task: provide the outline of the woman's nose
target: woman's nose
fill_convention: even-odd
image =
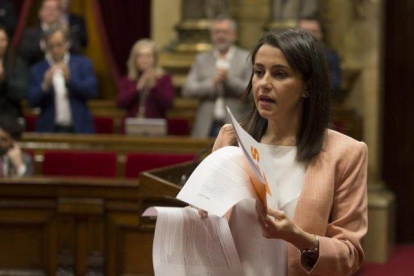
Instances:
[[[267,76],[266,75],[261,79],[260,84],[261,88],[268,90],[271,89],[271,85]]]

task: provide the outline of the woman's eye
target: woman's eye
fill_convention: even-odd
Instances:
[[[286,72],[280,71],[278,71],[275,73],[276,77],[281,78],[285,78],[287,76]]]
[[[261,77],[263,74],[262,70],[254,70],[254,74],[259,77]]]

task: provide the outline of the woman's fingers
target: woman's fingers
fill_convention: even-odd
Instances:
[[[198,212],[201,218],[204,219],[208,217],[208,212],[204,210],[200,209],[198,209]]]
[[[281,220],[286,218],[286,213],[284,211],[278,210],[273,209],[269,207],[267,213],[269,215],[275,218],[276,219]]]
[[[263,237],[270,238],[271,236],[270,231],[271,231],[270,227],[268,223],[266,223],[266,213],[261,205],[261,203],[257,201],[256,204],[256,213],[259,224],[261,225]]]

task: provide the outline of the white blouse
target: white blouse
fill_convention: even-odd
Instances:
[[[282,275],[287,275],[287,243],[282,240],[264,238],[259,223],[256,218],[255,209],[255,200],[251,199],[247,199],[242,201],[234,206],[231,218],[229,223],[238,253],[246,276],[261,275],[265,276]],[[277,146],[262,144],[261,145],[268,149],[273,157],[275,168],[275,178],[280,188],[279,200],[281,209],[291,218],[293,218],[297,203],[302,187],[306,171],[306,167],[296,161],[297,148],[294,146]]]

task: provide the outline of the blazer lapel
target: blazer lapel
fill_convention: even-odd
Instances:
[[[301,192],[296,208],[293,222],[306,232],[322,236],[324,236],[326,227],[328,220],[333,198],[334,186],[333,179],[326,168],[330,168],[329,160],[327,160],[325,152],[322,151],[318,157],[313,160],[308,166]],[[300,266],[300,253],[294,245],[288,244],[288,267],[296,267]],[[295,269],[288,269],[293,270],[298,271]]]

